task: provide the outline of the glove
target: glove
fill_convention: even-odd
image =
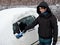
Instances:
[[[17,35],[16,36],[17,40],[18,39],[22,37],[23,36],[23,32],[21,32]]]

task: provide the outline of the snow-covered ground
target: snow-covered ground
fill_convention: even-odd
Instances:
[[[21,39],[16,39],[15,35],[13,33],[12,25],[17,19],[18,18],[20,17],[18,16],[22,17],[20,15],[26,12],[33,10],[35,11],[34,8],[13,8],[11,9],[7,9],[0,11],[0,45],[29,45],[37,40],[38,40],[38,36],[37,29],[30,32],[25,33],[23,36],[24,37],[19,38]],[[58,27],[59,31],[57,32],[59,32],[58,36],[60,36],[60,22],[58,20]],[[32,14],[34,13],[32,12],[31,12]],[[36,15],[35,14],[35,16],[36,16]]]

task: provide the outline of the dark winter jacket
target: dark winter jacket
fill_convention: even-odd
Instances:
[[[13,26],[13,34],[19,33],[18,34],[20,33],[18,24],[16,23],[14,23]]]
[[[39,24],[38,31],[39,36],[43,38],[48,39],[53,37],[53,45],[55,45],[57,41],[58,31],[57,21],[56,17],[52,14],[50,9],[49,8],[47,3],[45,2],[41,2],[37,7],[37,13],[40,15],[36,18],[38,19],[35,19],[35,21],[24,29],[27,30],[32,28],[38,24]],[[46,14],[41,14],[41,12],[39,10],[40,5],[41,6],[45,6],[47,8],[47,12],[49,12],[45,15]]]
[[[17,22],[13,24],[13,34],[14,34],[18,33],[18,35],[21,31],[22,33],[25,28],[26,25],[27,27],[27,24],[22,22],[19,24],[18,23],[18,22]]]
[[[25,28],[27,25],[26,23],[21,22],[19,25],[19,27],[21,31],[22,32]]]

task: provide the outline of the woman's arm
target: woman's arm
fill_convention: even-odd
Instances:
[[[38,24],[38,19],[38,18],[34,20],[36,21],[31,22],[33,23],[25,27],[24,32],[27,32],[25,31],[33,28]]]

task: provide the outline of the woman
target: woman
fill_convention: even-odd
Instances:
[[[39,24],[38,31],[39,39],[40,45],[51,45],[52,40],[53,42],[52,45],[56,45],[57,42],[58,32],[57,19],[56,18],[52,13],[49,7],[47,6],[49,5],[45,2],[41,2],[37,7],[37,13],[40,15],[36,18],[38,19],[34,19],[36,20],[31,24],[25,28],[25,32],[29,29],[30,29],[37,25],[38,24]],[[52,39],[53,37],[53,40]]]

